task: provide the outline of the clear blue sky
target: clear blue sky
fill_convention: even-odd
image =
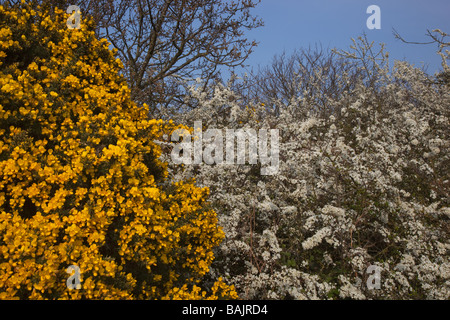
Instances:
[[[248,38],[256,40],[259,44],[246,63],[253,67],[268,65],[275,54],[280,54],[284,50],[289,53],[296,49],[320,44],[325,48],[333,48],[348,49],[352,43],[351,38],[356,38],[365,32],[369,40],[377,43],[382,42],[386,44],[386,49],[390,54],[390,60],[406,60],[415,65],[421,67],[423,62],[428,66],[428,72],[432,74],[441,68],[439,56],[435,54],[437,45],[420,45],[406,44],[394,38],[392,28],[396,29],[406,40],[424,42],[432,40],[426,34],[426,30],[440,29],[445,32],[450,33],[450,0],[374,0],[370,1],[362,0],[263,0],[252,12],[265,21],[265,26],[258,29],[247,32]],[[368,30],[366,22],[370,15],[366,12],[368,5],[378,5],[381,10],[381,29]]]

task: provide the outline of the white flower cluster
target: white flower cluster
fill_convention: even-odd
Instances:
[[[312,236],[305,240],[302,244],[303,250],[308,250],[313,248],[320,244],[324,238],[330,235],[331,231],[332,230],[328,227],[323,227],[323,228],[319,230]]]
[[[257,165],[213,165],[169,166],[173,180],[195,177],[198,184],[210,187],[210,202],[218,213],[226,238],[216,252],[216,258],[211,269],[211,277],[224,276],[228,282],[235,285],[241,297],[251,299],[338,299],[342,298],[365,299],[450,299],[450,215],[449,188],[450,146],[449,131],[450,95],[449,84],[434,83],[430,76],[404,62],[397,62],[391,72],[381,70],[370,86],[361,82],[337,98],[323,97],[333,110],[328,116],[316,115],[314,102],[300,98],[281,108],[279,114],[271,113],[268,101],[265,106],[259,103],[241,106],[239,94],[224,86],[216,86],[209,95],[193,88],[190,98],[197,101],[197,109],[179,115],[176,121],[189,125],[200,119],[206,128],[276,128],[280,130],[280,167],[277,175],[262,176]],[[381,267],[381,289],[369,289],[365,283],[370,275],[365,271],[370,264]]]

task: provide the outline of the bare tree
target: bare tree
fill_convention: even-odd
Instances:
[[[326,50],[319,46],[312,48],[296,50],[290,55],[283,53],[274,57],[271,64],[260,68],[249,78],[244,95],[249,98],[263,103],[276,114],[279,114],[280,107],[295,103],[300,98],[310,99],[310,105],[315,107],[317,112],[324,114],[330,114],[332,106],[328,103],[329,99],[338,99],[343,92],[351,90],[363,75],[360,69],[356,68],[354,62],[342,58],[330,50]]]
[[[139,102],[150,102],[154,110],[158,106],[167,106],[182,99],[184,92],[180,88],[184,81],[199,77],[206,83],[218,76],[218,66],[234,67],[245,61],[256,43],[247,40],[244,36],[244,30],[261,26],[261,22],[250,15],[250,9],[257,5],[252,1],[243,0],[234,2],[215,0],[121,0],[116,2],[113,9],[100,26],[100,30],[118,51],[120,57],[125,63],[125,74],[130,83],[134,99]]]
[[[405,43],[410,44],[418,44],[422,45],[433,44],[438,45],[438,49],[437,53],[441,56],[442,61],[441,65],[442,65],[443,70],[436,75],[436,79],[438,83],[450,84],[450,70],[447,61],[450,60],[450,53],[446,48],[450,47],[450,43],[448,40],[449,34],[439,29],[435,29],[431,31],[428,28],[426,35],[432,40],[427,42],[407,41],[401,36],[398,31],[393,28],[393,33],[395,38]]]

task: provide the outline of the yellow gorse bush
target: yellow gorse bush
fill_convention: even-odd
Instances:
[[[208,189],[196,187],[193,182],[168,183],[166,165],[158,159],[162,149],[154,141],[175,128],[172,122],[148,119],[144,108],[136,106],[130,99],[130,91],[120,71],[121,63],[109,49],[107,41],[96,39],[91,22],[83,19],[80,29],[68,29],[66,24],[69,14],[57,9],[53,12],[23,3],[19,7],[0,7],[0,299],[124,299],[199,298],[204,299],[237,298],[234,288],[227,285],[220,279],[209,289],[200,289],[202,277],[207,273],[214,257],[213,250],[225,236],[218,226],[216,213],[207,206]],[[69,274],[65,271],[71,264],[80,267],[81,289],[69,289],[66,284]]]

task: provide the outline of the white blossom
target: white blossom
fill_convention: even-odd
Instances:
[[[174,120],[189,126],[200,119],[207,128],[230,129],[247,128],[258,129],[275,127],[280,130],[279,171],[275,175],[261,176],[253,165],[196,165],[180,167],[169,163],[169,171],[174,181],[195,177],[197,184],[210,187],[210,204],[218,214],[219,223],[225,234],[225,239],[215,252],[215,260],[211,267],[211,277],[225,274],[243,299],[340,299],[408,299],[412,298],[450,299],[450,237],[448,230],[450,221],[448,164],[450,160],[449,121],[450,92],[447,85],[433,84],[428,75],[405,62],[395,62],[392,70],[387,70],[382,64],[371,88],[361,81],[335,99],[323,96],[334,111],[325,116],[317,114],[315,102],[300,97],[285,105],[279,101],[266,102],[281,107],[277,116],[256,101],[247,106],[241,105],[238,93],[223,85],[216,85],[207,93],[197,88],[191,88],[190,97],[199,104],[192,110],[179,115]],[[379,265],[382,269],[380,290],[369,290],[366,285],[368,265]]]

